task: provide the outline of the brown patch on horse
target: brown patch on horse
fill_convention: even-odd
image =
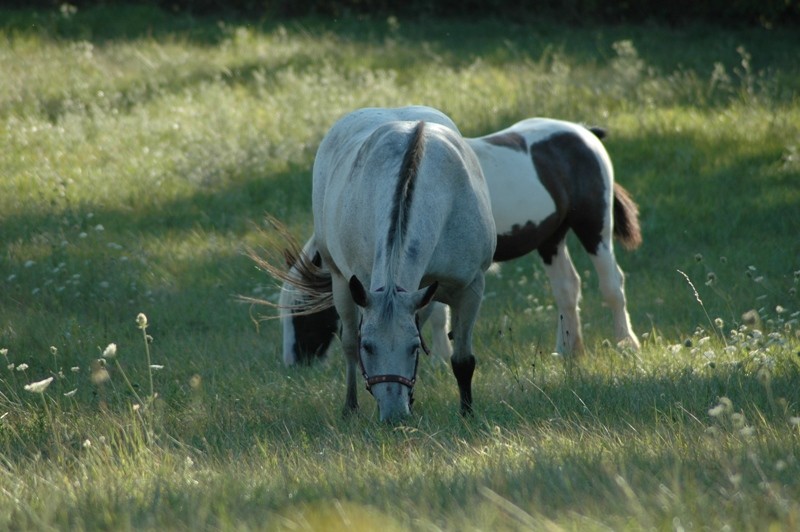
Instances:
[[[510,132],[508,133],[499,134],[486,137],[483,140],[488,143],[496,146],[508,148],[517,151],[526,152],[528,148],[525,140],[523,136],[515,132]]]
[[[515,224],[509,232],[497,235],[497,244],[493,258],[494,262],[502,262],[514,259],[525,255],[540,247],[546,239],[557,229],[558,225],[557,215],[555,212],[538,225],[531,221],[528,221],[522,226]]]
[[[316,359],[323,358],[335,336],[339,333],[339,317],[334,306],[315,313],[295,315],[291,317],[295,333],[295,341],[292,348],[297,363],[307,365],[313,363]]]
[[[559,221],[556,229],[544,241],[538,249],[544,261],[549,264],[557,251],[557,247],[569,228],[573,230],[586,250],[595,255],[601,240],[605,212],[608,207],[602,199],[605,195],[604,181],[600,165],[594,152],[586,146],[582,138],[573,133],[559,133],[532,145],[530,149],[533,164],[542,183],[553,199],[556,206],[556,217]]]

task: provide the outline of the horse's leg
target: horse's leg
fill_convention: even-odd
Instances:
[[[341,320],[341,339],[343,351],[345,356],[346,372],[346,397],[343,411],[345,415],[353,412],[358,409],[357,390],[358,368],[358,327],[359,313],[357,308],[353,302],[347,282],[339,275],[333,274],[332,279],[332,286],[334,302]]]
[[[419,312],[421,328],[428,321],[430,321],[432,342],[431,343],[431,350],[433,355],[439,358],[445,363],[449,362],[453,352],[448,336],[449,314],[449,309],[444,303],[434,302]]]
[[[583,344],[579,311],[579,304],[581,296],[580,279],[572,261],[566,243],[566,239],[562,238],[557,245],[555,253],[548,259],[543,256],[545,270],[549,279],[559,313],[556,343],[556,351],[564,355],[579,355],[583,353]]]
[[[451,301],[453,336],[453,353],[451,359],[452,369],[458,383],[460,396],[460,410],[463,416],[472,413],[472,393],[471,384],[476,362],[472,350],[472,331],[478,315],[485,284],[483,273],[480,273],[471,284],[466,287]]]
[[[626,298],[624,288],[624,274],[616,262],[612,246],[604,240],[597,248],[596,254],[590,254],[599,278],[600,289],[606,303],[612,311],[616,340],[619,345],[627,345],[639,350],[640,344],[632,328],[626,305]]]

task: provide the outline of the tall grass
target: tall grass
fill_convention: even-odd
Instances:
[[[798,36],[787,31],[609,26],[577,29],[546,21],[531,28],[493,22],[314,20],[282,24],[178,18],[144,8],[117,10],[0,13],[0,228],[0,348],[4,357],[0,380],[0,527],[12,529],[409,529],[796,528],[800,516],[798,375],[800,143]],[[362,414],[346,421],[339,416],[344,384],[338,351],[329,363],[293,371],[282,367],[278,324],[258,319],[263,310],[236,303],[238,293],[276,298],[276,287],[241,253],[246,247],[277,246],[263,239],[262,214],[270,211],[303,239],[311,230],[309,172],[317,144],[336,117],[359,106],[429,104],[450,114],[466,135],[484,134],[528,116],[550,116],[606,126],[617,177],[640,203],[645,244],[634,253],[620,252],[634,327],[645,340],[640,354],[610,347],[611,319],[600,302],[589,260],[571,243],[585,285],[583,310],[589,356],[575,364],[552,355],[556,316],[544,273],[535,257],[508,263],[490,278],[477,332],[476,416],[459,418],[455,383],[450,370],[429,360],[421,364],[414,417],[404,426],[381,426],[370,397],[361,391]],[[147,328],[137,328],[137,314],[147,315]]]

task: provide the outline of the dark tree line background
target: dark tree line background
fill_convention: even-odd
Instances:
[[[506,18],[518,21],[546,18],[555,19],[572,24],[653,22],[672,25],[700,22],[729,26],[794,26],[800,24],[800,0],[531,0],[527,1],[513,0],[238,0],[149,0],[145,2],[169,12],[197,15],[233,15],[284,18],[307,16],[343,17],[356,15],[387,16],[392,15],[405,18],[426,17],[471,18]],[[65,3],[84,9],[96,6],[108,7],[131,2],[122,0],[0,0],[0,6],[11,8],[58,9]]]

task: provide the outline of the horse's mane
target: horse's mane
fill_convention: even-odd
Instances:
[[[425,121],[419,121],[411,134],[401,165],[399,172],[393,200],[393,206],[390,218],[390,225],[387,237],[387,245],[389,253],[388,267],[389,265],[388,279],[392,285],[390,289],[394,290],[395,273],[394,269],[397,267],[402,250],[408,223],[409,215],[412,199],[420,164],[424,153],[424,137]]]
[[[282,251],[283,261],[272,257],[263,256],[251,248],[246,249],[247,254],[259,268],[265,271],[277,281],[295,288],[301,293],[298,298],[299,302],[284,305],[263,299],[244,296],[239,296],[240,301],[269,306],[294,315],[310,315],[333,307],[331,273],[323,268],[318,253],[313,256],[308,256],[296,239],[292,236],[287,227],[268,213],[265,220],[277,231],[286,247]],[[271,316],[267,318],[276,318],[280,316]],[[279,265],[282,262],[286,265]]]

